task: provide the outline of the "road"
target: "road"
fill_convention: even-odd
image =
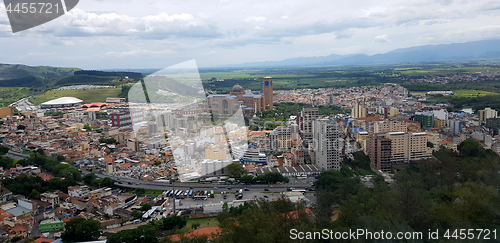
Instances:
[[[145,181],[121,177],[111,176],[100,174],[94,174],[99,178],[109,177],[117,181],[115,184],[116,186],[128,188],[139,188],[161,190],[170,190],[175,186],[176,189],[185,189],[208,190],[214,190],[214,187],[218,187],[215,190],[235,191],[235,190],[247,188],[252,191],[256,190],[263,191],[266,187],[272,191],[274,191],[270,188],[277,188],[273,190],[281,191],[285,190],[291,187],[298,189],[304,189],[312,186],[312,185],[315,180],[314,178],[300,179],[290,179],[290,182],[286,184],[277,184],[273,185],[259,184],[252,184],[244,185],[240,184],[228,185],[187,183],[174,183],[175,185],[171,184],[167,182]],[[82,170],[82,174],[88,174],[93,172]]]

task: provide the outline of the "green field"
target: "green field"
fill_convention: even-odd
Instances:
[[[49,91],[43,94],[30,99],[30,103],[31,102],[35,104],[40,104],[44,102],[62,97],[75,97],[83,100],[83,103],[105,102],[107,97],[118,97],[121,91],[121,88],[114,88],[110,89],[99,89],[77,90],[60,90],[54,91],[56,90]]]
[[[488,91],[476,90],[456,90],[452,92],[454,92],[454,96],[461,97],[473,97],[491,95],[498,95],[498,93]]]
[[[191,219],[187,219],[187,223],[185,227],[181,230],[191,230],[191,225],[195,223],[200,223],[200,227],[198,227],[198,229],[203,228],[214,227],[218,226],[218,224],[217,217],[213,217],[211,218],[205,218]]]

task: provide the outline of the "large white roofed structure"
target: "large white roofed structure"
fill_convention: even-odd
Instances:
[[[77,98],[73,97],[63,97],[45,102],[41,104],[42,108],[54,108],[65,107],[80,106],[83,101]]]

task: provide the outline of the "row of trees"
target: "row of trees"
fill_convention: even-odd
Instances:
[[[157,220],[153,220],[148,223],[148,225],[142,225],[134,229],[127,230],[123,230],[107,238],[107,243],[121,243],[125,242],[130,243],[134,242],[153,243],[159,242],[158,238],[163,235],[168,234],[173,234],[175,230],[182,229],[187,223],[186,219],[180,216],[171,216]],[[163,242],[167,240],[162,240]]]
[[[250,175],[245,175],[240,178],[240,182],[254,184],[266,184],[283,183],[287,183],[289,182],[289,178],[283,176],[279,173],[266,173],[268,174],[259,175],[254,177]]]
[[[38,176],[33,176],[22,174],[14,178],[7,178],[2,180],[2,184],[14,194],[20,194],[33,199],[40,199],[40,194],[48,191],[59,190],[67,192],[67,188],[76,185],[76,182],[70,178],[68,179],[64,179],[57,177],[52,178],[48,181],[44,181],[43,179]]]
[[[82,178],[82,181],[86,184],[95,187],[105,187],[114,188],[115,186],[115,180],[112,179],[108,177],[102,178],[103,179],[98,179],[93,173],[89,173]]]

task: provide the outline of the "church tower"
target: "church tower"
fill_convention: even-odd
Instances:
[[[263,87],[264,99],[264,104],[265,110],[268,110],[273,108],[273,81],[272,77],[264,77],[264,79],[261,87]]]

